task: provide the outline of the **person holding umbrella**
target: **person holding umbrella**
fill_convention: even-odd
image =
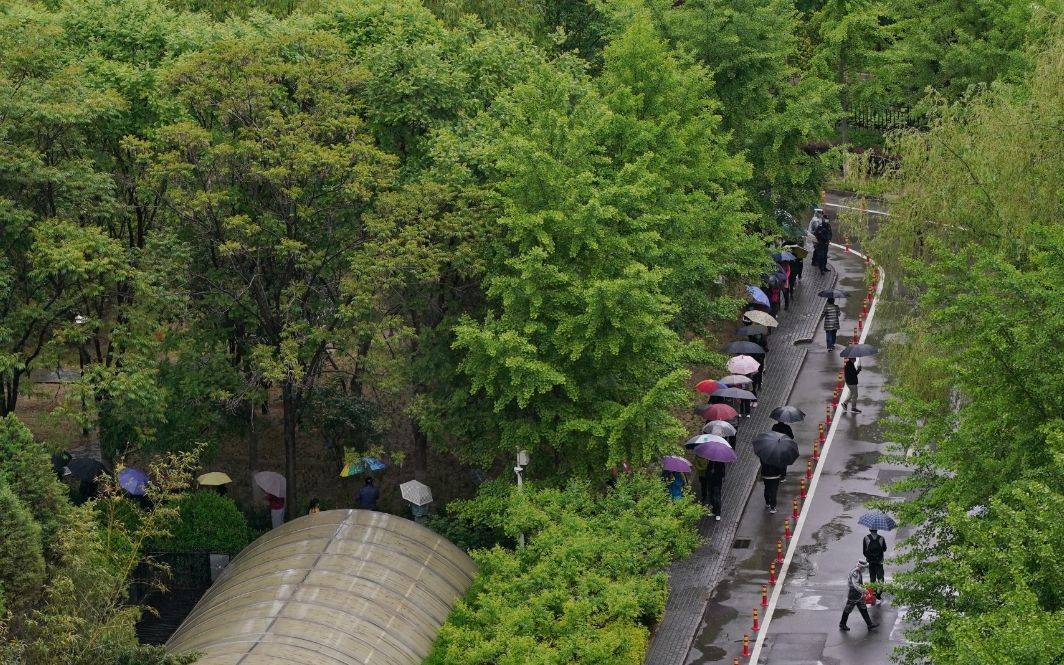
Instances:
[[[863,554],[869,565],[870,583],[884,582],[884,572],[883,561],[888,547],[884,537],[879,534],[879,530],[891,531],[897,526],[896,522],[888,515],[879,510],[873,510],[859,517],[858,524],[868,527],[870,531],[863,541]],[[877,589],[875,593],[878,605],[881,601],[881,594]]]
[[[693,451],[696,457],[695,466],[699,474],[701,503],[706,504],[708,502],[717,521],[721,519],[721,491],[726,469],[725,465],[736,461],[737,457],[734,450],[723,437],[713,434],[702,434],[691,438],[685,443],[685,447]]]
[[[777,497],[779,485],[785,475],[787,466],[795,461],[799,455],[798,447],[794,440],[778,432],[767,432],[756,437],[752,442],[752,448],[761,461],[761,474],[764,485],[764,497],[766,504],[766,509],[771,513],[776,513]]]
[[[829,351],[833,351],[835,347],[837,333],[840,327],[841,311],[839,307],[835,304],[834,298],[829,297],[823,311],[826,346]]]
[[[815,222],[813,233],[816,243],[814,247],[813,264],[820,269],[822,275],[831,270],[827,265],[827,261],[829,246],[833,235],[830,223],[822,216]]]
[[[878,624],[874,623],[869,615],[864,601],[865,589],[863,578],[863,571],[869,564],[862,559],[851,572],[848,578],[848,592],[847,601],[839,623],[839,629],[843,631],[849,631],[848,618],[853,609],[857,608],[865,622],[869,631],[877,628]]]
[[[703,485],[708,487],[708,493],[709,505],[714,516],[715,521],[720,521],[722,513],[722,488],[726,472],[727,465],[723,462],[713,461],[708,461],[707,467],[700,481]]]
[[[854,413],[861,413],[861,410],[857,408],[857,401],[859,393],[858,386],[858,374],[862,371],[860,367],[856,366],[854,358],[850,357],[845,359],[844,368],[844,380],[849,390],[849,394],[841,403],[844,412],[850,410]]]

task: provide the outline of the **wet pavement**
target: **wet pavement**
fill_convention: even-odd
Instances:
[[[906,470],[881,458],[886,442],[881,421],[885,378],[875,358],[864,358],[860,378],[860,414],[839,415],[828,454],[820,460],[821,469],[814,492],[807,500],[806,515],[776,601],[771,607],[761,607],[762,585],[768,584],[770,563],[777,558],[777,542],[786,553],[789,543],[784,537],[784,521],[794,530],[791,499],[798,496],[818,430],[842,366],[838,351],[852,333],[866,290],[864,262],[852,254],[833,250],[830,259],[839,274],[838,287],[855,295],[840,304],[845,312],[835,353],[827,352],[820,328],[810,345],[787,402],[807,412],[806,421],[792,425],[802,454],[780,488],[777,515],[766,512],[760,482],[755,487],[742,514],[719,585],[712,590],[702,620],[686,658],[688,664],[714,663],[751,662],[741,656],[743,637],[748,635],[758,663],[770,665],[889,663],[892,648],[902,642],[898,610],[889,603],[868,610],[881,627],[868,633],[858,611],[850,615],[848,633],[837,628],[846,597],[847,575],[861,555],[861,541],[868,530],[856,524],[868,501],[890,496],[885,485],[902,477]],[[876,345],[891,329],[883,310],[878,311],[866,342]],[[887,533],[888,556],[906,531]],[[771,621],[754,632],[752,612],[757,607],[763,624],[771,610]],[[888,557],[886,576],[889,582],[892,570]],[[755,643],[760,632],[764,633],[762,646]]]

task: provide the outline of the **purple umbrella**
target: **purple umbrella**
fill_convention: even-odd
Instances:
[[[699,444],[694,450],[694,454],[711,461],[729,463],[735,462],[737,458],[735,451],[722,438],[718,441],[712,441]]]
[[[144,496],[146,493],[146,485],[148,482],[148,476],[143,470],[128,467],[121,470],[118,477],[120,486],[131,495],[136,496]]]
[[[692,471],[692,466],[689,461],[681,457],[672,455],[662,457],[661,461],[662,469],[666,471],[687,473]]]

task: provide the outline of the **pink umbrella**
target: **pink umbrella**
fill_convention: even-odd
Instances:
[[[722,386],[716,381],[707,379],[696,384],[695,389],[700,392],[708,394],[712,394],[716,390]]]
[[[710,405],[703,411],[702,416],[707,420],[730,420],[738,416],[737,411],[729,405],[720,403]]]
[[[662,457],[661,462],[663,470],[667,471],[687,473],[692,471],[692,466],[689,461],[679,456],[670,455]]]
[[[741,355],[731,358],[727,363],[727,367],[730,372],[737,374],[749,374],[757,372],[760,366],[757,360],[747,355]]]
[[[256,484],[267,493],[276,497],[283,498],[286,496],[286,481],[284,476],[275,472],[267,471],[254,473],[254,479]]]

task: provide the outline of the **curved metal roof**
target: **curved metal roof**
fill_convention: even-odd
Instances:
[[[401,665],[420,662],[426,657],[437,632],[455,602],[469,586],[476,569],[472,560],[458,547],[424,526],[389,514],[362,510],[334,510],[301,517],[263,535],[237,556],[168,641],[167,648],[173,652],[194,651],[202,654],[196,665],[256,665],[290,663],[313,665],[343,665],[362,664]]]

